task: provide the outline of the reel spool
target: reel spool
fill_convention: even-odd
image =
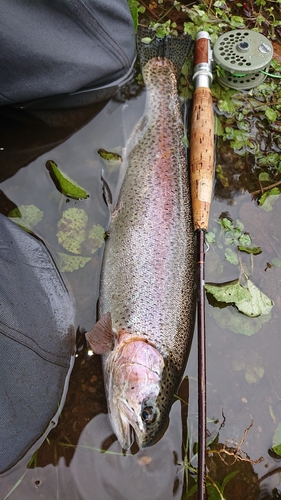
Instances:
[[[214,45],[213,54],[214,61],[225,71],[225,75],[218,76],[218,80],[223,84],[228,87],[236,89],[250,89],[262,83],[266,76],[260,71],[268,69],[271,60],[273,56],[273,48],[271,42],[264,36],[256,32],[249,30],[233,30],[226,33],[219,37]]]

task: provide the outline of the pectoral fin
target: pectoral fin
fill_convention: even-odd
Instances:
[[[114,334],[112,330],[112,325],[111,314],[108,312],[102,316],[99,320],[90,331],[85,334],[86,338],[95,354],[104,354],[114,349]]]

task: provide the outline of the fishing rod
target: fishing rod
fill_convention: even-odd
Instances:
[[[210,87],[212,78],[210,35],[206,32],[202,31],[197,34],[194,49],[194,72],[193,79],[195,90],[193,96],[193,102],[191,120],[190,143],[190,177],[194,227],[197,237],[197,269],[198,303],[197,310],[198,332],[198,451],[198,500],[204,500],[206,489],[206,336],[205,313],[205,292],[204,288],[205,280],[205,233],[208,229],[209,217],[212,194],[214,171],[214,126],[213,105]]]
[[[214,173],[214,119],[212,98],[210,87],[212,80],[212,54],[209,33],[202,31],[197,34],[194,50],[194,69],[193,80],[195,89],[193,97],[190,138],[190,176],[194,227],[197,237],[197,259],[198,299],[197,317],[198,323],[198,464],[198,500],[204,500],[206,489],[206,335],[205,312],[205,234],[208,228]],[[224,34],[218,38],[214,46],[213,55],[214,62],[222,69],[221,73],[217,80],[225,86],[239,90],[248,90],[260,84],[266,77],[273,54],[272,44],[261,34],[248,30],[234,30]]]

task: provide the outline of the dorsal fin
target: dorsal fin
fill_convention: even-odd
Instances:
[[[107,353],[112,350],[113,350],[114,346],[114,334],[112,330],[112,324],[111,315],[108,311],[107,313],[103,315],[90,331],[85,334],[86,338],[95,354],[103,354]]]

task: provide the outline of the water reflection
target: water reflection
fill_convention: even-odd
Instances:
[[[263,456],[265,460],[255,465],[250,462],[235,462],[232,466],[223,464],[218,454],[208,455],[209,476],[220,483],[232,472],[239,471],[224,489],[227,500],[280,498],[278,491],[281,485],[279,461],[268,454],[274,432],[280,420],[280,298],[280,268],[264,268],[274,255],[279,255],[280,227],[280,203],[269,213],[260,215],[259,209],[241,189],[244,167],[249,178],[251,165],[246,165],[241,157],[236,158],[232,173],[233,164],[225,155],[224,163],[230,186],[217,185],[216,200],[212,206],[210,230],[222,212],[228,210],[232,218],[240,218],[264,251],[255,261],[255,270],[261,285],[276,303],[272,317],[256,335],[249,336],[234,333],[227,324],[220,328],[213,314],[214,307],[207,305],[207,356],[208,360],[207,387],[208,430],[211,437],[220,432],[212,448],[219,451],[228,439],[239,442],[252,417],[254,422],[243,444],[243,450],[253,461]],[[0,478],[1,499],[21,500],[86,499],[104,500],[108,498],[139,500],[143,498],[170,500],[185,500],[195,474],[191,473],[187,484],[183,461],[192,459],[197,439],[197,348],[195,337],[186,372],[190,379],[188,422],[187,426],[187,407],[176,401],[170,415],[170,424],[163,438],[154,446],[146,450],[123,456],[118,443],[114,440],[107,416],[100,361],[98,357],[88,357],[86,348],[79,352],[72,375],[66,404],[59,423],[35,455],[36,460],[28,470],[25,465]],[[57,224],[63,210],[70,207],[83,206],[92,222],[107,226],[109,218],[108,210],[103,199],[101,175],[102,170],[112,191],[119,173],[107,168],[97,152],[100,147],[110,151],[123,147],[128,136],[141,115],[144,103],[144,93],[136,98],[123,102],[110,101],[96,117],[93,109],[83,109],[81,118],[65,111],[60,116],[50,113],[30,118],[15,111],[7,111],[2,124],[5,141],[5,156],[1,163],[1,182],[0,211],[6,215],[15,205],[34,204],[44,211],[44,217],[35,230],[46,242],[54,256],[58,249]],[[77,310],[76,326],[82,331],[90,329],[95,322],[102,251],[98,251],[84,268],[64,276],[75,298]],[[45,167],[46,160],[54,159],[66,173],[89,191],[91,197],[84,201],[57,201],[55,188]],[[236,278],[237,269],[230,266],[218,277],[218,262],[211,266],[211,250],[207,256],[207,278],[227,280]],[[248,373],[261,365],[264,371],[263,375],[250,383]],[[99,448],[106,448],[108,453],[100,453]],[[222,427],[222,410],[226,417]],[[231,182],[238,175],[239,183]],[[197,466],[195,458],[191,466]]]

